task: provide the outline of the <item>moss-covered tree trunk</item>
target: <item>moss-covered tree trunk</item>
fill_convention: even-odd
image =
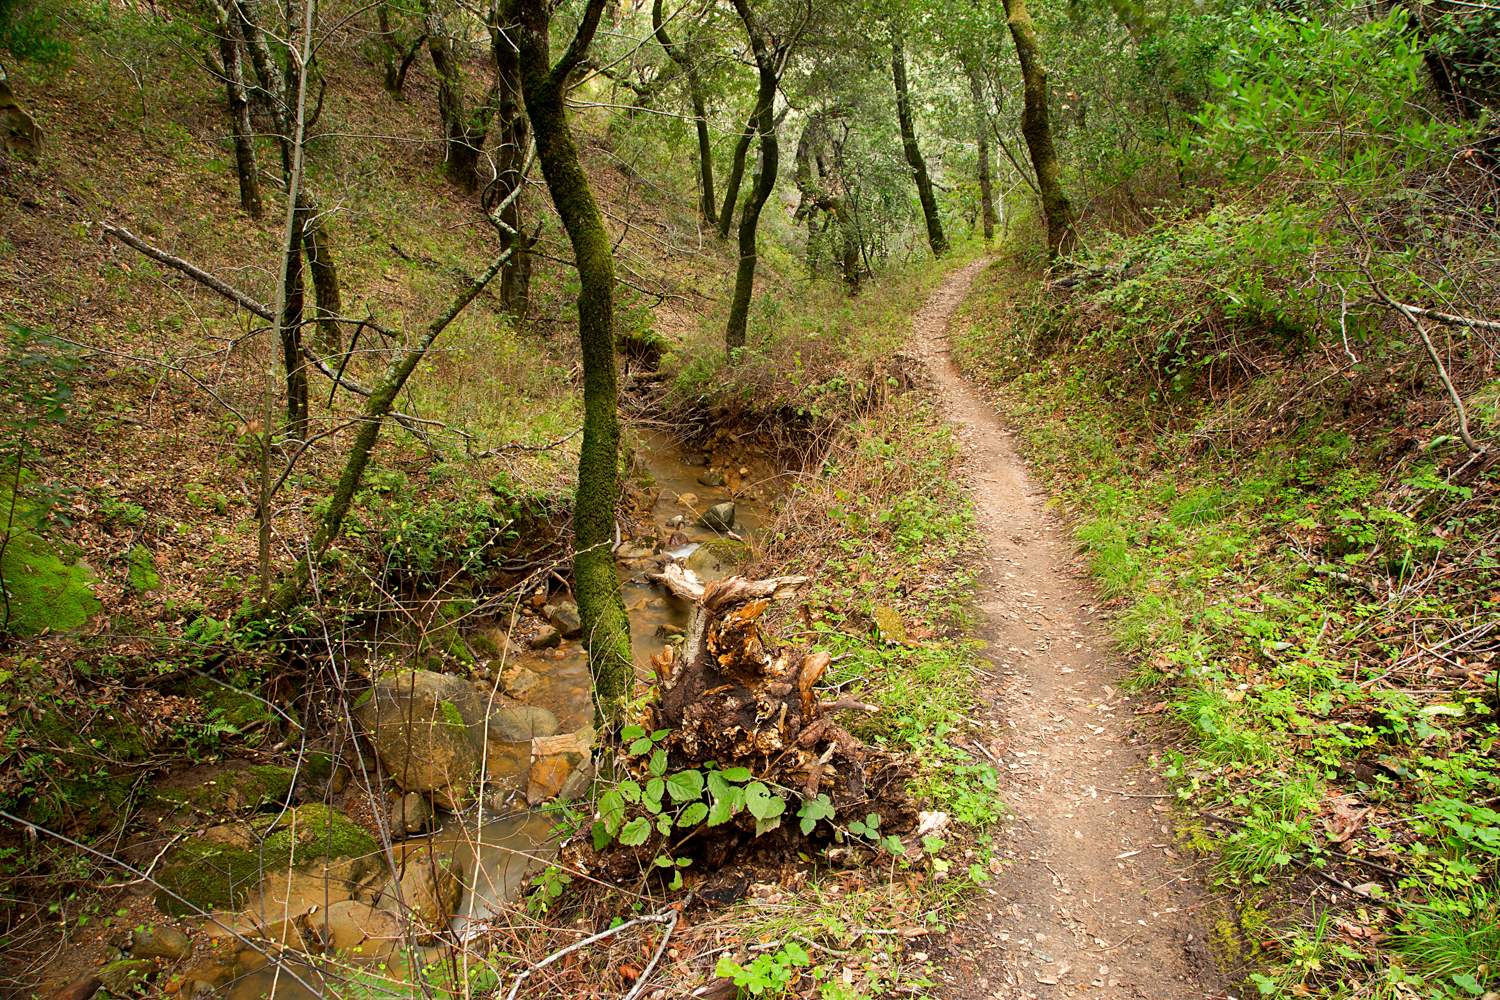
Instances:
[[[306,255],[306,265],[314,287],[318,336],[317,341],[319,354],[326,357],[342,352],[342,337],[337,318],[342,314],[341,287],[338,272],[332,252],[331,239],[322,215],[310,202],[305,202],[308,214],[303,226],[302,240]]]
[[[404,85],[410,66],[426,40],[426,35],[420,34],[409,46],[392,25],[388,3],[380,2],[376,6],[379,49],[383,72],[383,82],[386,90],[397,99],[404,97]]]
[[[264,208],[260,191],[248,97],[246,92],[241,57],[242,41],[237,21],[224,7],[216,2],[213,7],[216,19],[215,32],[223,73],[242,209],[253,218],[261,218]]]
[[[1024,97],[1022,133],[1027,145],[1035,172],[1047,229],[1049,261],[1070,255],[1077,246],[1076,222],[1070,202],[1061,182],[1061,172],[1050,128],[1047,74],[1042,62],[1033,24],[1023,0],[1003,0],[1023,79]]]
[[[912,171],[917,188],[931,249],[935,256],[941,258],[947,254],[949,247],[943,231],[936,201],[926,164],[918,146],[911,109],[902,31],[895,19],[888,23],[892,55],[892,72],[897,101],[898,122],[902,138],[905,157]]]
[[[773,52],[747,0],[734,0],[735,9],[745,24],[757,65],[758,81],[756,104],[752,119],[760,144],[760,168],[755,178],[755,185],[742,213],[738,231],[738,265],[725,336],[726,349],[732,362],[737,351],[745,346],[749,307],[757,262],[757,232],[760,213],[774,189],[779,167],[779,151],[774,114],[774,101],[779,83],[779,52]]]
[[[975,119],[978,167],[977,173],[980,195],[983,234],[986,241],[991,241],[994,235],[995,213],[991,172],[991,157],[988,142],[989,126],[982,81],[979,72],[971,65],[966,65],[971,91]]]
[[[629,626],[611,551],[618,491],[619,436],[613,328],[613,262],[609,237],[566,117],[565,97],[568,77],[584,58],[607,0],[590,0],[570,46],[555,65],[551,63],[549,40],[550,20],[548,0],[510,0],[516,26],[524,97],[543,174],[572,245],[580,281],[578,306],[584,380],[584,424],[574,516],[574,582],[601,718],[616,720],[634,685]]]
[[[686,75],[695,121],[699,149],[700,205],[706,223],[711,227],[717,226],[716,204],[714,187],[712,151],[709,134],[704,91],[697,67],[687,46],[675,44],[666,29],[663,16],[663,0],[654,0],[652,11],[653,30],[658,41],[668,55]]]
[[[33,155],[40,151],[42,140],[42,132],[26,109],[22,107],[13,94],[4,65],[0,62],[0,128],[4,128],[0,140],[0,146],[7,150]]]
[[[727,240],[733,221],[750,146],[756,135],[757,111],[753,109],[734,148],[724,194],[717,222],[717,234],[721,240]]]

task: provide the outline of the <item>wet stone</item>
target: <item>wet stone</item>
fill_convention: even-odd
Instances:
[[[559,604],[550,616],[550,623],[564,639],[575,639],[582,635],[582,625],[577,606],[568,601]]]
[[[118,996],[126,996],[136,989],[148,978],[155,975],[156,971],[155,963],[149,959],[139,958],[116,960],[102,968],[97,974],[103,989]]]
[[[518,665],[513,665],[506,668],[501,674],[502,687],[505,693],[516,698],[525,699],[535,690],[540,683],[541,679],[537,673],[525,667]]]
[[[711,470],[698,475],[696,481],[701,485],[712,487],[721,487],[725,485],[725,477],[722,472],[715,470]]]
[[[559,722],[552,712],[536,706],[517,706],[497,709],[490,717],[489,728],[493,738],[512,743],[525,742],[537,737],[547,737],[553,735],[559,727]]]
[[[561,632],[556,627],[549,625],[544,625],[535,632],[530,639],[530,644],[533,649],[546,649],[556,647],[562,640]]]
[[[702,526],[716,531],[727,532],[735,526],[735,505],[731,502],[724,502],[710,507],[700,516],[698,523]]]
[[[418,834],[426,829],[430,816],[430,810],[425,800],[416,792],[409,792],[397,799],[392,808],[390,815],[390,827],[393,834],[403,833],[409,836]]]
[[[188,936],[171,927],[159,925],[152,925],[145,927],[137,928],[131,932],[130,952],[133,958],[160,958],[170,961],[176,961],[186,957],[192,952],[192,944]]]

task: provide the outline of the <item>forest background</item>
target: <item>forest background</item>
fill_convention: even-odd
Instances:
[[[629,456],[658,429],[699,444],[743,435],[799,476],[756,568],[810,575],[820,640],[883,670],[849,675],[853,693],[907,711],[856,733],[915,755],[917,796],[968,831],[898,862],[928,878],[921,910],[938,920],[987,878],[983,840],[1002,814],[989,765],[945,756],[943,736],[965,724],[967,500],[940,488],[954,449],[901,356],[908,317],[953,262],[993,253],[955,337],[959,365],[990,386],[1070,518],[1141,689],[1159,705],[1162,773],[1175,783],[1181,839],[1214,860],[1216,961],[1261,995],[1483,996],[1500,986],[1496,464],[1500,57],[1500,10],[1489,4],[792,3],[683,5],[60,3],[1,3],[6,356],[0,428],[6,647],[1,673],[7,944],[34,959],[112,912],[107,891],[157,777],[187,761],[284,755],[311,734],[336,760],[349,751],[345,705],[376,672],[360,644],[471,670],[473,628],[443,627],[454,607],[474,625],[554,572],[576,593],[604,729],[631,712],[629,628],[610,553],[622,504],[649,486]],[[862,937],[856,994],[927,985],[930,967]],[[784,948],[769,965],[742,949],[729,976],[785,990],[805,964]],[[894,606],[911,626],[911,646],[892,647],[877,611]],[[894,869],[902,851],[868,838]]]

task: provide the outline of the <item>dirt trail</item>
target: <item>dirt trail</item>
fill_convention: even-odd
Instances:
[[[933,955],[944,985],[939,994],[956,998],[1097,997],[1161,1000],[1221,995],[1198,917],[1203,913],[1198,881],[1174,843],[1167,788],[1148,768],[1136,702],[1117,690],[1128,668],[1110,653],[1093,589],[1075,573],[1065,527],[1044,509],[1045,496],[1030,480],[993,408],[957,372],[948,357],[946,334],[951,314],[965,296],[983,261],[953,274],[915,317],[910,349],[927,364],[936,391],[964,446],[965,478],[974,492],[978,521],[987,542],[979,606],[994,677],[980,685],[993,737],[975,756],[990,756],[1006,773],[1002,795],[1014,814],[996,845],[1006,862]]]

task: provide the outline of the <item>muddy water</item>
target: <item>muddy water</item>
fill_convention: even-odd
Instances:
[[[734,461],[732,440],[718,455],[687,452],[667,435],[648,437],[638,452],[638,486],[655,501],[622,529],[616,563],[629,616],[637,678],[644,684],[651,675],[650,657],[659,654],[687,624],[690,606],[645,579],[667,557],[685,559],[698,545],[727,535],[696,523],[707,508],[728,501],[736,504],[736,522],[730,535],[756,548],[771,502],[783,484],[773,470]],[[465,886],[450,928],[463,941],[507,920],[506,907],[556,854],[558,845],[553,820],[545,813],[525,809],[524,796],[531,744],[492,744],[486,763],[487,791],[480,806],[463,815],[441,814],[439,832],[396,845],[405,856],[433,849],[440,855],[452,855]],[[503,665],[520,664],[539,676],[539,684],[525,696],[525,703],[547,709],[559,720],[558,733],[573,733],[593,723],[592,689],[585,650],[576,642],[551,651],[521,650],[507,654]],[[317,991],[313,993],[273,965],[253,969],[256,958],[246,955],[252,966],[222,992],[230,1000],[310,1000],[315,996],[339,996],[351,970],[348,962],[295,955],[292,971]],[[725,474],[725,485],[706,485],[698,479],[713,470]],[[401,971],[389,956],[383,976],[401,978]],[[499,660],[489,666],[498,675]]]

